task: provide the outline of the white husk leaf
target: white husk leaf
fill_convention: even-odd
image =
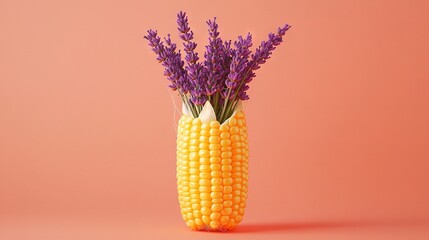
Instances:
[[[192,116],[192,114],[190,110],[188,108],[186,104],[182,103],[182,114],[188,116]]]
[[[212,121],[216,121],[216,115],[214,110],[210,102],[208,101],[207,100],[203,107],[202,111],[200,112],[199,117],[202,123],[209,123]]]
[[[209,123],[212,121],[216,121],[216,115],[214,110],[213,107],[209,101],[206,101],[205,105],[204,105],[202,110],[200,113],[199,117],[202,123]],[[237,104],[231,117],[227,119],[222,125],[224,124],[228,124],[229,123],[229,119],[234,116],[239,111],[243,111],[244,108],[241,100],[239,100]],[[182,114],[188,116],[193,116],[191,112],[188,108],[186,104],[182,104]]]

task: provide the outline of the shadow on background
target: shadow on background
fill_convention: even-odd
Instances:
[[[334,229],[349,228],[360,228],[383,227],[391,227],[424,225],[429,227],[429,222],[426,218],[425,220],[410,220],[376,221],[372,220],[364,221],[342,221],[332,222],[328,221],[312,222],[298,222],[294,223],[290,222],[280,223],[261,223],[247,224],[239,225],[233,233],[241,233],[274,232],[285,232],[299,230],[305,231],[310,230]]]
[[[239,226],[234,232],[237,233],[243,233],[264,232],[277,232],[297,230],[304,230],[323,229],[327,229],[340,228],[357,226],[360,225],[356,222],[304,222],[300,223],[271,223],[249,224],[244,224]]]

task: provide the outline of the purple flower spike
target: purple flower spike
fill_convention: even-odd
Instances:
[[[291,26],[286,24],[284,27],[278,29],[277,34],[270,33],[267,41],[263,41],[259,47],[256,50],[254,54],[252,54],[248,67],[249,72],[249,76],[246,76],[244,80],[245,84],[243,88],[239,89],[238,94],[241,100],[247,100],[248,98],[246,92],[248,89],[248,83],[256,76],[254,71],[260,68],[260,65],[264,64],[270,57],[273,51],[283,40],[282,38],[290,27]]]
[[[205,76],[203,67],[198,61],[199,59],[198,54],[194,51],[198,44],[190,40],[193,40],[193,31],[189,28],[188,18],[184,12],[180,12],[177,14],[177,18],[178,29],[180,33],[180,38],[184,41],[183,45],[186,53],[185,60],[187,62],[187,66],[185,68],[187,71],[187,79],[189,82],[189,90],[191,93],[191,100],[194,104],[199,105],[205,104],[206,97],[203,90],[206,89],[207,84],[205,80],[206,76]]]
[[[187,60],[188,64],[188,65],[192,65],[196,63],[199,59],[198,55],[199,54],[194,52],[195,49],[197,45],[196,43],[191,41],[192,39],[193,41],[193,31],[189,28],[188,18],[184,12],[181,12],[177,14],[178,20],[177,18],[178,29],[180,33],[180,38],[184,41],[185,41],[183,45],[184,45],[185,51],[187,54],[185,58]]]
[[[185,94],[188,90],[187,91],[187,86],[183,82],[184,77],[186,77],[186,73],[183,67],[184,63],[181,59],[181,55],[180,51],[176,53],[176,44],[171,43],[170,34],[165,40],[166,46],[157,34],[157,32],[152,30],[148,30],[148,34],[144,38],[148,40],[151,47],[154,52],[158,55],[157,60],[165,67],[164,74],[170,82],[169,86],[173,91],[178,90]]]
[[[225,49],[223,45],[222,39],[218,37],[220,33],[218,31],[218,25],[216,22],[216,17],[213,21],[209,20],[207,22],[209,29],[209,43],[206,47],[206,53],[204,54],[205,60],[204,64],[207,81],[206,90],[206,95],[210,96],[217,92],[222,86],[222,78],[226,75],[225,70],[222,64],[227,56],[228,52],[225,52]]]
[[[236,49],[233,55],[230,66],[230,71],[226,80],[225,83],[227,87],[222,94],[223,98],[227,98],[229,93],[229,99],[233,99],[236,91],[239,89],[241,81],[244,81],[247,76],[247,71],[248,59],[251,52],[250,48],[252,45],[252,37],[249,32],[245,39],[240,35],[237,42],[236,40],[234,44]]]

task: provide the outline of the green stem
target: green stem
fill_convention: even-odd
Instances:
[[[191,106],[193,104],[191,103],[190,102],[186,94],[184,96],[186,100],[183,100],[183,96],[182,99],[186,104],[188,107],[188,108],[191,112],[194,118],[198,117],[197,116],[195,109]],[[182,97],[182,94],[181,95]]]
[[[228,101],[230,96],[231,90],[231,88],[229,88],[228,93],[225,99],[225,103],[224,103],[220,117],[220,120],[222,120],[220,123],[223,123],[223,120],[224,115],[227,105],[228,105]]]
[[[218,106],[219,94],[220,93],[216,92],[214,103],[214,109],[215,113],[218,113]],[[220,120],[219,117],[221,116],[217,116],[217,118],[218,122]]]

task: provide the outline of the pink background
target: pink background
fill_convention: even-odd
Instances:
[[[0,5],[0,239],[219,239],[219,234],[189,231],[181,220],[175,186],[175,119],[173,102],[160,66],[142,36],[148,28],[158,29],[161,36],[170,33],[178,40],[175,20],[178,10],[187,11],[201,51],[207,42],[206,19],[217,16],[222,36],[228,40],[251,31],[256,45],[279,26],[288,23],[292,25],[284,44],[280,46],[252,83],[246,110],[248,119],[251,151],[249,203],[244,221],[236,233],[221,235],[228,239],[244,238],[286,239],[428,239],[429,197],[429,8],[427,1],[281,1],[162,1],[29,1],[1,0]]]

